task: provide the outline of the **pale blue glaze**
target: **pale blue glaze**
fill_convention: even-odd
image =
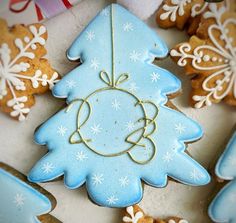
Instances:
[[[0,223],[41,223],[36,217],[48,213],[52,209],[51,204],[49,199],[24,182],[2,169],[0,167]]]
[[[220,178],[226,180],[233,180],[225,186],[216,196],[212,202],[209,208],[209,215],[213,221],[221,223],[236,223],[236,178],[235,180],[236,174],[236,132],[234,132],[234,133],[226,148],[224,152],[221,156],[217,163],[215,170],[216,175]]]
[[[37,182],[43,182],[52,180],[62,175],[65,176],[65,184],[68,188],[75,189],[85,183],[91,199],[99,205],[113,207],[124,207],[139,202],[143,196],[141,180],[155,187],[164,187],[167,183],[167,175],[183,183],[197,186],[209,183],[210,178],[206,170],[183,151],[187,148],[184,143],[194,141],[200,138],[203,133],[201,127],[183,114],[166,106],[167,94],[175,93],[181,89],[181,83],[173,74],[152,64],[154,57],[162,58],[168,55],[167,45],[149,28],[140,20],[119,5],[112,5],[103,10],[85,29],[74,42],[68,51],[68,58],[72,60],[82,59],[83,64],[70,72],[54,87],[53,93],[56,97],[67,98],[68,103],[79,98],[85,99],[88,95],[97,90],[108,86],[99,76],[100,71],[105,70],[111,78],[112,68],[111,21],[111,7],[113,7],[114,35],[114,49],[115,79],[123,73],[129,73],[129,79],[119,85],[119,89],[134,91],[135,96],[141,101],[150,100],[158,107],[159,113],[156,120],[157,130],[151,135],[151,139],[143,138],[138,143],[147,147],[136,146],[127,153],[113,157],[107,157],[99,155],[88,148],[84,143],[70,145],[69,138],[76,129],[77,111],[82,107],[79,119],[81,124],[88,116],[88,107],[80,101],[74,103],[68,112],[64,109],[57,113],[38,128],[35,134],[35,141],[39,144],[48,146],[49,151],[33,168],[28,176],[30,181]],[[113,89],[101,92],[94,95],[87,100],[91,106],[91,115],[80,131],[85,139],[92,139],[89,145],[105,154],[118,153],[128,148],[131,144],[124,140],[129,133],[126,127],[128,122],[135,123],[132,129],[136,130],[143,127],[145,121],[137,122],[143,115],[142,106],[133,106],[137,101],[127,93]],[[131,156],[140,162],[148,160],[152,155],[154,150],[151,140],[155,143],[157,153],[151,161],[144,165],[139,164],[131,159]],[[144,104],[148,118],[152,118],[156,110],[149,104]],[[99,63],[97,69],[91,63],[95,57]],[[91,130],[97,124],[99,131],[96,135]],[[137,132],[131,138],[136,141],[141,132]],[[148,125],[145,133],[151,132],[153,125]],[[120,105],[115,109],[112,105],[115,100]],[[136,62],[132,56],[132,52],[137,52]],[[95,38],[87,38],[90,33],[95,33]],[[153,73],[158,74],[158,78],[152,78]],[[130,22],[131,28],[125,29]],[[77,135],[77,140],[82,139]]]

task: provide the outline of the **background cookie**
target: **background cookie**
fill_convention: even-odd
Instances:
[[[48,192],[39,186],[35,184],[28,182],[25,176],[9,166],[5,164],[0,162],[0,207],[0,221],[5,223],[9,222],[20,223],[34,223],[38,222],[45,223],[60,223],[60,221],[53,217],[48,214],[50,212],[55,208],[56,202],[55,198]]]
[[[57,82],[59,75],[52,69],[47,60],[43,56],[47,53],[44,47],[47,37],[47,32],[45,27],[40,24],[33,24],[28,26],[16,25],[9,29],[5,20],[0,19],[0,28],[1,32],[0,41],[0,109],[4,112],[9,113],[10,116],[21,121],[25,120],[26,115],[30,112],[30,108],[35,102],[33,94],[40,94],[45,92]]]
[[[209,3],[208,3],[203,0],[165,0],[162,5],[158,10],[156,20],[159,26],[163,28],[177,27],[178,29],[182,29],[186,26],[188,26],[188,32],[189,34],[193,34],[196,30],[198,26],[200,21],[200,17],[201,13],[205,11],[207,8]]]
[[[203,14],[200,26],[197,31],[196,36],[192,36],[188,42],[177,45],[170,53],[173,60],[180,66],[184,68],[187,75],[197,75],[192,78],[192,92],[190,98],[191,105],[196,108],[200,108],[204,106],[209,106],[213,103],[218,103],[223,100],[230,105],[236,106],[236,93],[235,89],[236,65],[235,49],[236,45],[236,14],[229,11],[230,5],[218,5],[213,3],[209,5],[209,10]]]
[[[190,35],[194,35],[199,26],[203,14],[209,10],[209,4],[213,4],[208,1],[202,0],[165,0],[162,5],[159,9],[157,13],[156,20],[158,25],[163,28],[168,28],[175,27],[181,30],[185,28],[187,29],[187,33]],[[229,0],[225,0],[221,1],[215,1],[214,5],[215,4],[217,4],[219,8],[222,5],[226,5],[231,1]],[[232,7],[228,10],[235,11]]]
[[[134,205],[126,208],[125,216],[123,218],[123,222],[126,223],[187,223],[189,222],[185,220],[177,217],[171,217],[164,219],[155,219],[151,217],[146,215],[143,211],[138,205]]]

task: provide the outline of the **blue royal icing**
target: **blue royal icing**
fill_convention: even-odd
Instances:
[[[140,20],[119,5],[112,4],[100,12],[97,16],[85,29],[74,42],[67,53],[69,60],[81,60],[83,64],[70,72],[53,88],[53,93],[56,97],[67,98],[68,107],[60,111],[39,127],[35,134],[35,140],[38,144],[47,145],[49,151],[33,168],[28,177],[30,181],[37,182],[50,181],[64,174],[65,185],[69,188],[74,189],[85,183],[90,198],[99,205],[113,207],[125,207],[139,202],[143,195],[141,180],[155,187],[164,187],[167,183],[167,176],[189,185],[203,185],[209,182],[210,178],[206,170],[184,152],[186,148],[185,143],[199,139],[203,134],[200,126],[183,114],[166,106],[167,96],[180,90],[182,84],[175,76],[166,70],[152,64],[154,58],[162,58],[167,56],[168,52],[166,44],[150,29]]]
[[[213,221],[221,223],[236,223],[236,208],[235,210],[236,204],[236,161],[236,132],[234,132],[234,133],[226,148],[224,153],[221,156],[217,163],[215,170],[216,175],[220,178],[226,180],[233,180],[225,186],[216,196],[212,202],[209,208],[209,215]]]
[[[9,223],[40,223],[37,217],[38,216],[45,214],[51,211],[52,206],[50,201],[47,197],[40,193],[29,185],[12,175],[6,171],[0,168],[0,222]]]

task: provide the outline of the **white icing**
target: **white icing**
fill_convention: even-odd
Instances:
[[[206,19],[211,18],[215,19],[216,23],[211,25],[208,30],[208,34],[211,41],[214,45],[213,46],[207,45],[202,45],[197,47],[193,50],[192,54],[188,53],[191,51],[191,45],[187,43],[183,44],[179,47],[179,52],[175,50],[171,50],[171,56],[176,57],[180,57],[177,63],[180,66],[186,66],[187,60],[191,59],[193,68],[194,68],[200,71],[214,71],[202,82],[202,87],[204,91],[208,92],[208,94],[204,96],[194,95],[193,100],[197,102],[195,105],[196,109],[202,107],[204,104],[208,106],[212,105],[211,98],[220,100],[226,97],[233,89],[233,94],[236,99],[236,48],[232,44],[232,42],[227,34],[226,27],[236,25],[236,19],[232,18],[229,18],[225,20],[222,19],[223,15],[226,11],[228,7],[222,6],[219,10],[215,4],[209,4],[209,11],[203,14]],[[214,34],[215,29],[221,32],[221,38],[224,42],[224,47],[222,45]],[[215,85],[211,88],[210,84],[215,77],[222,75],[223,73],[223,77],[215,81]],[[211,57],[204,52],[209,51],[215,54],[216,56]],[[214,64],[207,64],[202,63],[210,60],[216,63]],[[226,89],[222,93],[223,87],[223,86],[227,85]]]
[[[139,220],[143,217],[143,213],[140,211],[139,211],[136,213],[134,213],[134,209],[133,206],[131,206],[129,207],[126,208],[127,213],[131,216],[130,217],[126,216],[123,217],[123,222],[128,223],[126,222],[133,223],[138,223]]]
[[[178,222],[174,221],[176,220],[171,219],[167,222],[170,223],[188,223],[188,221],[183,219]]]
[[[7,43],[3,43],[0,47],[0,100],[4,98],[7,94],[8,88],[12,96],[12,98],[6,104],[14,110],[9,114],[13,117],[17,117],[21,121],[25,120],[25,114],[29,113],[30,109],[25,107],[25,103],[29,99],[25,96],[19,98],[14,90],[21,91],[25,91],[26,87],[23,80],[30,80],[32,84],[33,88],[38,88],[40,82],[42,86],[50,85],[49,86],[51,89],[57,80],[59,74],[54,73],[50,80],[46,74],[43,74],[39,69],[35,72],[34,76],[29,76],[29,74],[19,74],[22,72],[27,72],[31,64],[23,62],[17,63],[18,60],[24,57],[31,59],[33,59],[35,56],[34,52],[28,52],[29,49],[36,50],[36,43],[43,45],[45,44],[45,39],[41,36],[46,32],[46,28],[42,25],[38,30],[35,26],[31,25],[29,28],[32,34],[33,34],[33,38],[31,40],[28,36],[24,36],[23,41],[17,37],[14,42],[19,51],[19,53],[13,58],[11,58],[11,51]]]
[[[178,14],[179,16],[183,16],[185,12],[184,11],[184,7],[188,4],[192,2],[192,0],[171,0],[171,4],[173,5],[164,4],[163,6],[163,10],[167,11],[165,12],[160,15],[160,19],[163,20],[170,18],[171,21],[174,22],[176,21],[177,15]]]
[[[205,11],[208,6],[209,3],[205,2],[204,4],[196,4],[192,7],[191,12],[191,16],[194,17],[195,17],[201,14]]]

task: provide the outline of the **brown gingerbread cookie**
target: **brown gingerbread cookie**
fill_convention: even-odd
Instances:
[[[1,162],[0,163],[0,208],[0,221],[5,223],[9,222],[20,223],[61,223],[59,220],[48,214],[56,207],[56,199],[49,192],[45,190],[41,187],[33,183],[28,182],[27,178],[22,174],[16,170],[9,166]]]
[[[160,27],[165,28],[176,27],[179,29],[183,29],[187,24],[188,28],[188,32],[189,34],[193,34],[196,30],[199,24],[200,20],[200,16],[207,8],[209,3],[208,3],[203,0],[164,0],[164,1],[162,5],[158,10],[156,20]]]
[[[236,28],[236,13],[232,12],[230,3],[227,0],[226,4],[220,4],[222,5],[211,3],[209,6],[209,10],[202,15],[201,22],[196,34],[190,38],[189,42],[178,44],[170,53],[173,60],[180,66],[184,68],[187,75],[195,75],[192,79],[192,92],[190,97],[191,105],[196,108],[200,108],[204,106],[209,106],[213,103],[218,103],[223,100],[229,105],[236,106]],[[234,5],[233,1],[230,2]]]
[[[177,27],[179,29],[187,28],[187,33],[190,35],[194,35],[199,26],[199,25],[201,21],[202,14],[209,10],[209,5],[213,4],[208,1],[202,0],[164,0],[163,4],[162,5],[158,10],[156,20],[160,27],[165,28]],[[215,4],[220,5],[225,5],[231,0],[225,0],[221,1],[215,1]],[[234,11],[233,5],[229,10]],[[234,6],[235,8],[235,3]]]
[[[0,18],[0,28],[1,32],[0,39],[0,107],[3,112],[9,113],[10,116],[21,121],[25,120],[26,116],[30,111],[30,107],[35,103],[34,94],[41,94],[45,92],[57,82],[59,76],[55,70],[50,65],[47,59],[43,58],[46,53],[45,45],[47,38],[47,32],[45,27],[41,24],[33,24],[28,26],[20,25],[16,25],[10,28],[8,28],[6,21]]]
[[[172,217],[164,219],[166,220],[160,219],[155,219],[151,217],[146,215],[143,211],[138,205],[134,205],[126,208],[125,216],[123,218],[123,222],[126,223],[187,223],[189,222],[185,220],[177,217]]]

